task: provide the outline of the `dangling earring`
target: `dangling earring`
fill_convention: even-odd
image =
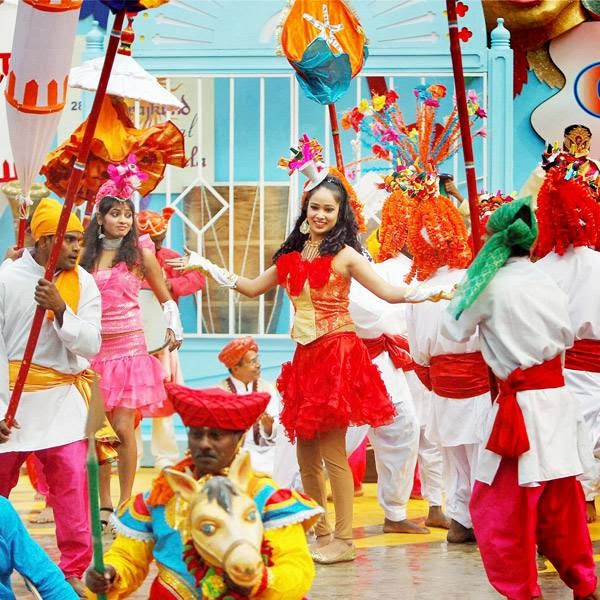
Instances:
[[[310,229],[309,224],[307,219],[305,219],[301,224],[299,228],[300,233],[304,234],[308,234]]]
[[[105,238],[105,234],[104,234],[102,229],[102,225],[100,222],[99,226],[98,235],[98,239],[101,240]]]

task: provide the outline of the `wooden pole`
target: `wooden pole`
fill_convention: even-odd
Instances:
[[[450,42],[450,50],[452,62],[456,98],[465,167],[472,238],[475,255],[479,250],[482,244],[481,240],[476,175],[468,111],[460,42],[458,35],[458,28],[456,8],[456,0],[446,0]]]
[[[69,218],[80,183],[84,172],[103,99],[104,99],[110,74],[118,47],[125,14],[124,10],[116,14],[97,90],[78,153],[69,181],[64,203],[51,250],[45,269],[44,278],[50,282],[53,278]],[[44,318],[45,310],[38,306],[35,312],[31,329],[15,384],[4,420],[9,428],[13,425],[15,416],[40,333]]]
[[[339,171],[343,174],[345,173],[343,158],[339,133],[339,129],[337,115],[334,103],[328,104],[328,105],[332,136],[336,161],[336,165]]]

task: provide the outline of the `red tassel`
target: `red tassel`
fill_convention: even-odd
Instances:
[[[523,414],[518,403],[514,392],[510,391],[501,394],[498,399],[499,409],[494,422],[493,428],[485,448],[505,458],[517,458],[522,454],[529,450],[530,446]]]

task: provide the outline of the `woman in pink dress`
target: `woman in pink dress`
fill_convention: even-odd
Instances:
[[[93,275],[101,294],[102,302],[102,346],[90,366],[100,375],[100,385],[107,415],[120,440],[118,450],[118,469],[120,488],[119,506],[131,496],[136,467],[136,449],[135,430],[137,413],[158,408],[167,400],[164,385],[165,373],[159,361],[147,351],[138,294],[145,278],[162,305],[168,324],[166,340],[171,351],[181,346],[182,332],[177,306],[170,296],[159,265],[151,248],[154,244],[148,239],[148,245],[138,242],[134,206],[130,198],[138,181],[130,176],[124,181],[115,177],[99,188],[96,214],[86,229],[81,265]],[[110,491],[110,466],[101,472],[100,497],[104,522],[112,511]]]

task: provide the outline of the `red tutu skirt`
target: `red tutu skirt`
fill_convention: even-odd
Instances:
[[[326,335],[307,345],[298,345],[292,361],[284,364],[276,385],[282,397],[283,409],[279,417],[292,443],[296,438],[313,439],[315,434],[355,425],[368,424],[375,427],[389,424],[395,416],[395,409],[377,368],[372,362],[364,344],[352,331]]]

